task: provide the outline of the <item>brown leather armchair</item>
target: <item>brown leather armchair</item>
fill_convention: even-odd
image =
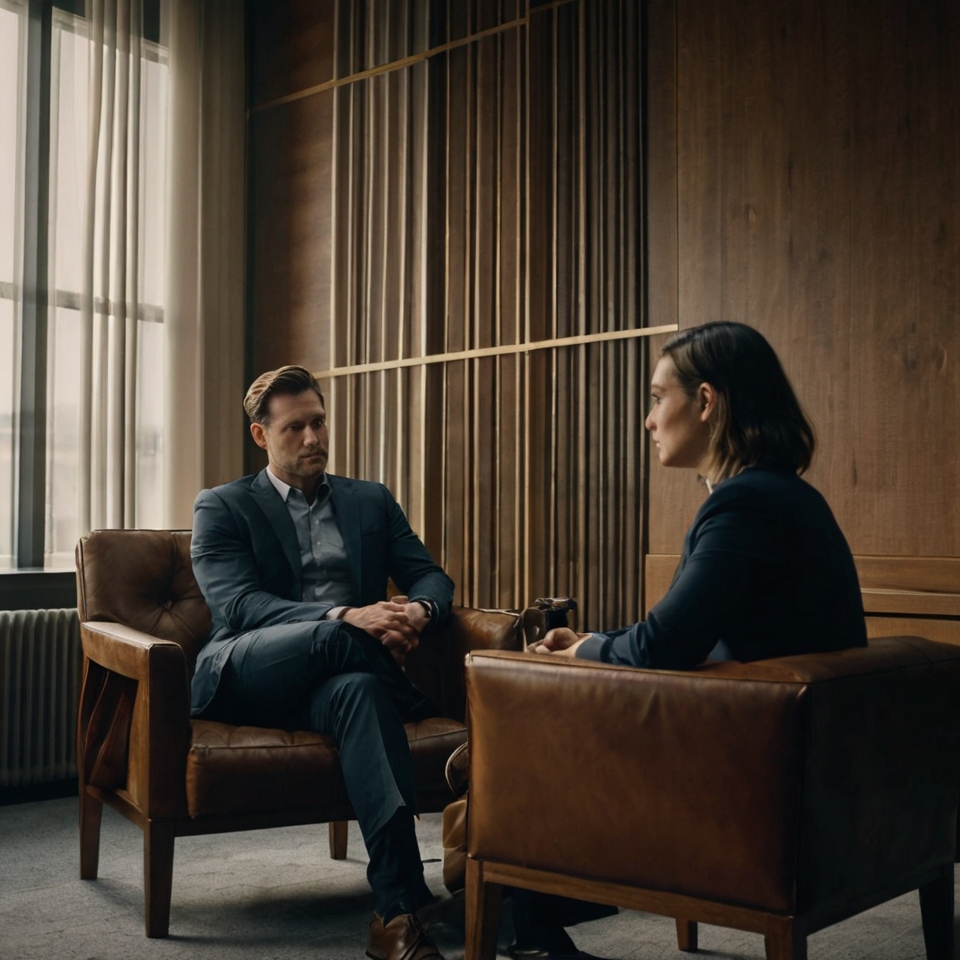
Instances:
[[[102,807],[107,802],[144,831],[145,934],[149,937],[165,937],[169,926],[175,837],[307,823],[329,823],[331,857],[346,856],[347,822],[354,817],[340,773],[337,752],[330,738],[312,733],[239,726],[189,718],[189,683],[195,657],[210,628],[210,614],[191,570],[189,531],[102,530],[81,539],[76,550],[79,611],[84,664],[79,710],[77,753],[80,812],[80,875],[85,879],[97,878]],[[453,798],[443,776],[446,758],[466,739],[463,665],[466,652],[476,648],[522,649],[522,637],[516,615],[455,608],[445,629],[425,637],[406,665],[411,679],[439,705],[444,716],[406,725],[418,783],[420,811],[439,811]]]
[[[680,949],[697,949],[697,921],[763,933],[768,960],[805,960],[807,935],[896,896],[918,888],[928,959],[953,958],[953,868],[958,788],[960,649],[911,637],[874,639],[867,648],[742,664],[715,664],[690,672],[648,671],[526,654],[472,654],[466,662],[470,735],[470,796],[467,837],[467,960],[489,960],[494,954],[501,886],[507,884],[676,917]]]

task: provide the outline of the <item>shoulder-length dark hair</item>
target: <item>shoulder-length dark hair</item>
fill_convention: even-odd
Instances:
[[[761,464],[787,469],[802,474],[810,465],[815,448],[814,432],[772,347],[758,331],[741,323],[713,322],[682,331],[671,338],[662,349],[661,356],[669,356],[674,363],[680,383],[688,396],[693,397],[702,383],[710,383],[717,395],[716,413],[711,419],[711,480],[717,482],[737,474],[746,467]]]

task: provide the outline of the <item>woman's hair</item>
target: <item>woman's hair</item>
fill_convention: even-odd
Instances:
[[[732,322],[713,322],[682,331],[671,338],[662,349],[661,356],[669,356],[675,365],[678,378],[686,394],[693,398],[702,382],[710,384],[717,394],[716,413],[711,419],[711,479],[715,482],[733,476],[748,466],[763,464],[788,469],[801,475],[810,465],[815,447],[813,428],[805,415],[774,350],[759,332],[744,324]]]
[[[298,395],[308,390],[314,391],[325,406],[324,398],[316,379],[305,367],[294,365],[287,365],[276,370],[268,371],[259,376],[249,388],[243,402],[244,409],[252,423],[259,423],[265,426],[269,423],[269,401],[273,395]]]

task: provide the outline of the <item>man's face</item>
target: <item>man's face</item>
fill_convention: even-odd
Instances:
[[[329,439],[324,406],[317,394],[310,389],[296,395],[275,395],[270,398],[268,408],[269,418],[266,424],[252,423],[250,429],[255,442],[267,452],[269,463],[275,475],[288,484],[299,489],[312,485],[324,472],[328,459]]]

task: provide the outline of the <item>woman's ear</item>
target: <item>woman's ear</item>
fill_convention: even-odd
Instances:
[[[699,385],[697,394],[701,409],[701,421],[706,422],[712,414],[716,406],[717,398],[716,392],[712,385],[707,382],[704,382]]]

